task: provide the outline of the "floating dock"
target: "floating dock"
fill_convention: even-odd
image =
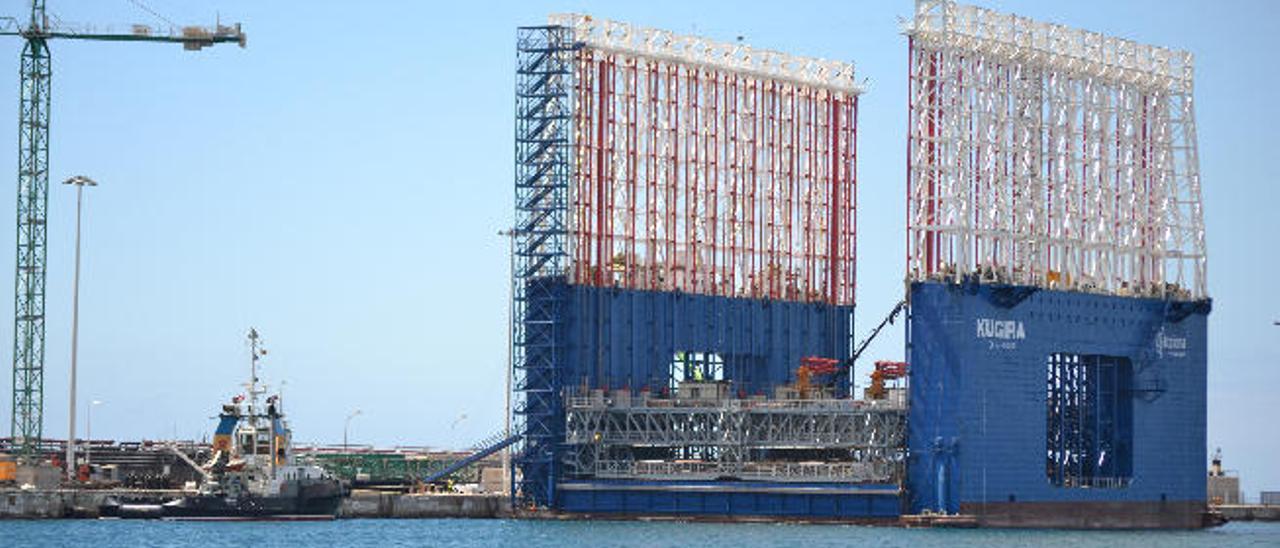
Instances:
[[[1194,528],[1209,524],[1204,475],[1208,295],[1192,94],[1194,73],[1191,54],[940,0],[919,0],[907,29],[910,79],[907,185],[907,363],[877,370],[867,394],[853,393],[855,288],[858,97],[854,66],[577,15],[559,15],[517,32],[513,344],[517,423],[523,437],[512,478],[517,510],[540,513],[713,519],[880,520],[918,525],[1116,528]]]

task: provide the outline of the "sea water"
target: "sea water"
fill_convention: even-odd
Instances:
[[[234,522],[228,523],[103,520],[0,521],[0,546],[24,547],[43,546],[95,547],[174,546],[300,547],[327,546],[494,546],[567,548],[621,546],[730,546],[737,548],[788,546],[811,548],[830,546],[916,547],[999,546],[1150,548],[1260,546],[1280,546],[1280,523],[1232,523],[1222,527],[1198,531],[1106,531],[915,529],[862,526],[784,524],[720,524],[669,522],[491,520],[446,519],[442,520],[343,520],[327,522]]]

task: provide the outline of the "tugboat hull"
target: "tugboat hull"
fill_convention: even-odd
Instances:
[[[343,498],[342,487],[335,481],[288,486],[293,495],[261,496],[234,498],[217,495],[195,495],[183,497],[161,504],[123,504],[115,501],[109,502],[100,508],[100,514],[104,517],[130,519],[257,520],[288,519],[292,520],[311,519],[333,519],[337,514]]]

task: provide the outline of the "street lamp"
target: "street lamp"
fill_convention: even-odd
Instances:
[[[78,302],[81,254],[81,219],[83,190],[85,186],[97,186],[96,182],[85,176],[78,175],[65,180],[64,184],[75,185],[77,190],[76,229],[73,293],[73,304],[69,396],[69,432],[66,445],[66,456],[67,476],[70,481],[74,481],[76,477],[75,465],[76,395],[78,338]]]
[[[85,458],[86,465],[90,465],[92,436],[91,429],[92,409],[104,402],[97,400],[92,400],[90,404],[86,405],[86,437]]]
[[[511,438],[512,416],[511,408],[512,400],[512,383],[514,375],[514,353],[515,313],[514,309],[515,275],[515,244],[518,233],[514,227],[510,229],[499,231],[498,235],[509,239],[509,284],[507,346],[507,361],[505,369],[504,416],[504,438]],[[502,450],[502,462],[503,484],[506,488],[506,492],[510,495],[511,469],[511,446]]]
[[[347,416],[344,423],[343,442],[343,452],[348,453],[348,436],[349,426],[352,419],[362,414],[361,409],[356,409]]]

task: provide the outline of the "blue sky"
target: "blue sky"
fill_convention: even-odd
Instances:
[[[57,183],[74,174],[88,174],[102,184],[88,192],[81,307],[81,401],[102,400],[93,417],[95,438],[199,437],[213,429],[210,417],[246,374],[245,330],[253,324],[265,335],[270,351],[264,376],[287,381],[285,396],[299,439],[338,443],[347,412],[364,410],[352,424],[352,442],[463,447],[500,428],[506,346],[507,244],[495,233],[511,220],[514,27],[542,22],[549,12],[577,11],[726,40],[742,34],[751,45],[855,62],[870,88],[859,104],[859,334],[869,328],[899,299],[903,269],[906,45],[897,21],[911,13],[911,2],[514,2],[505,4],[390,2],[147,1],[154,11],[176,22],[242,21],[250,38],[247,50],[224,46],[193,53],[161,44],[54,43],[45,433],[65,437],[75,193]],[[1197,114],[1214,310],[1210,322],[1209,445],[1224,448],[1228,468],[1239,470],[1250,498],[1260,489],[1280,489],[1280,428],[1274,420],[1280,345],[1276,203],[1280,203],[1275,155],[1280,112],[1269,98],[1280,85],[1274,51],[1280,51],[1280,3],[1090,2],[979,1],[983,6],[1195,52],[1197,59]],[[159,21],[127,0],[49,1],[49,11],[68,22],[126,25]],[[0,40],[0,110],[17,122],[19,39]],[[901,357],[902,335],[896,327],[869,350],[873,358]],[[25,16],[25,1],[0,1],[0,15]],[[0,173],[16,174],[16,150],[0,154]],[[0,253],[0,277],[13,273],[12,253]],[[0,222],[0,242],[13,242],[13,222]],[[13,190],[0,193],[0,211],[13,211]],[[2,321],[0,340],[12,340],[12,322]],[[9,424],[7,392],[0,423]]]

